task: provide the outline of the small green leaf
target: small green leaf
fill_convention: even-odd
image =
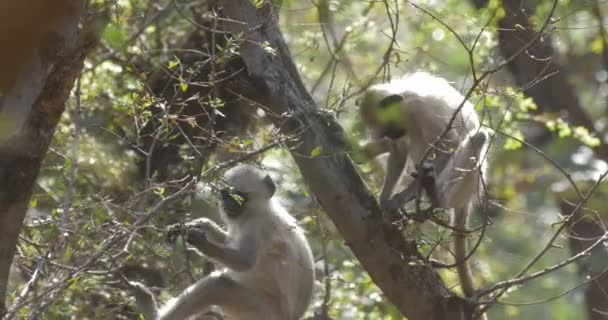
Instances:
[[[189,86],[190,85],[186,82],[185,81],[181,75],[179,78],[180,91],[181,90],[183,92],[187,91]]]
[[[532,98],[528,97],[529,98],[525,98],[521,101],[519,106],[521,111],[523,112],[527,112],[533,110],[537,110],[538,108],[536,104]]]
[[[260,9],[264,4],[264,0],[250,0],[251,3],[258,9]]]
[[[165,188],[163,187],[156,187],[155,189],[154,187],[153,193],[159,196],[163,196],[165,192]]]
[[[322,147],[320,146],[315,147],[311,152],[310,155],[313,159],[314,158],[318,156],[322,153]]]
[[[178,66],[180,65],[180,61],[177,57],[173,57],[175,58],[169,61],[167,66],[169,69],[173,69]]]
[[[118,48],[122,46],[124,44],[126,37],[124,30],[117,25],[112,23],[105,28],[103,35],[103,39],[107,41],[111,45]]]
[[[580,126],[578,126],[573,128],[573,134],[575,138],[587,146],[592,148],[600,145],[600,139],[592,135],[587,128]]]
[[[514,138],[508,138],[505,140],[504,149],[507,150],[515,150],[520,149],[523,145],[521,141],[524,141],[524,137],[522,133],[518,130],[518,131],[510,133],[510,135]]]
[[[245,198],[244,198],[238,194],[234,193],[230,194],[230,196],[240,205],[241,205],[245,202]]]

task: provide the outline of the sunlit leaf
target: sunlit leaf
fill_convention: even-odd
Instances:
[[[322,148],[321,146],[317,146],[311,151],[310,155],[313,159],[314,158],[318,156],[322,153]]]

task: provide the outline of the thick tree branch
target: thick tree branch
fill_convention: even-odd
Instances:
[[[406,241],[397,229],[382,224],[380,212],[375,199],[359,175],[352,161],[345,153],[344,132],[334,118],[320,113],[301,80],[277,25],[277,17],[273,7],[267,4],[257,9],[247,0],[223,1],[223,13],[228,21],[225,26],[232,34],[242,37],[240,52],[252,80],[260,89],[248,97],[269,108],[275,125],[286,131],[296,130],[301,133],[300,140],[292,145],[291,152],[308,186],[337,227],[348,245],[376,283],[392,303],[409,319],[471,319],[471,311],[463,300],[456,298],[446,287],[431,265],[422,259],[414,243]],[[318,156],[310,157],[312,149],[323,150]],[[292,115],[287,119],[277,116],[286,113]]]

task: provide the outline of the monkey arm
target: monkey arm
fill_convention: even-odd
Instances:
[[[391,149],[392,141],[388,138],[381,138],[379,139],[373,140],[361,146],[361,149],[366,158],[372,159],[382,154],[389,152]]]
[[[187,234],[188,236],[187,241],[202,253],[210,258],[231,269],[237,271],[242,271],[251,268],[255,262],[257,255],[258,244],[253,237],[245,237],[235,246],[224,243],[218,243],[208,239],[206,233],[199,229],[190,229]]]
[[[405,145],[405,141],[395,140],[390,140],[390,151],[387,163],[386,174],[380,196],[380,206],[383,208],[387,208],[388,202],[391,196],[395,186],[399,179],[404,169],[407,158],[407,149]]]
[[[211,240],[223,243],[228,239],[228,233],[224,230],[221,227],[211,220],[207,218],[199,218],[186,223],[187,230],[194,229],[199,229],[205,233]]]

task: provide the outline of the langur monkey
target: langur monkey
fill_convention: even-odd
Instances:
[[[375,140],[364,146],[363,151],[372,157],[389,151],[385,178],[379,199],[382,209],[387,210],[402,206],[397,196],[391,198],[397,183],[406,174],[412,174],[424,159],[431,168],[431,173],[434,178],[433,194],[435,205],[444,208],[454,208],[452,223],[454,230],[454,253],[462,290],[467,297],[473,296],[475,292],[472,276],[466,260],[467,253],[466,233],[471,202],[478,192],[480,176],[486,168],[481,158],[487,148],[488,134],[480,129],[480,121],[472,105],[454,88],[444,79],[421,72],[417,72],[389,82],[372,86],[364,92],[360,105],[360,113],[363,121],[371,130]],[[459,111],[450,128],[446,131],[447,126],[453,114]],[[428,157],[424,157],[430,147]],[[464,102],[462,108],[457,108]]]
[[[222,190],[220,211],[223,220],[227,227],[226,231],[207,218],[198,219],[178,228],[170,229],[169,236],[175,236],[175,232],[184,234],[187,241],[205,255],[225,267],[222,271],[214,273],[198,281],[157,311],[151,293],[142,293],[141,287],[135,286],[137,304],[147,320],[153,319],[172,320],[190,319],[199,316],[213,305],[221,307],[226,320],[298,320],[303,316],[310,302],[314,283],[313,255],[303,231],[292,216],[273,197],[276,187],[269,175],[251,165],[241,165],[226,171],[225,180],[230,187]]]

